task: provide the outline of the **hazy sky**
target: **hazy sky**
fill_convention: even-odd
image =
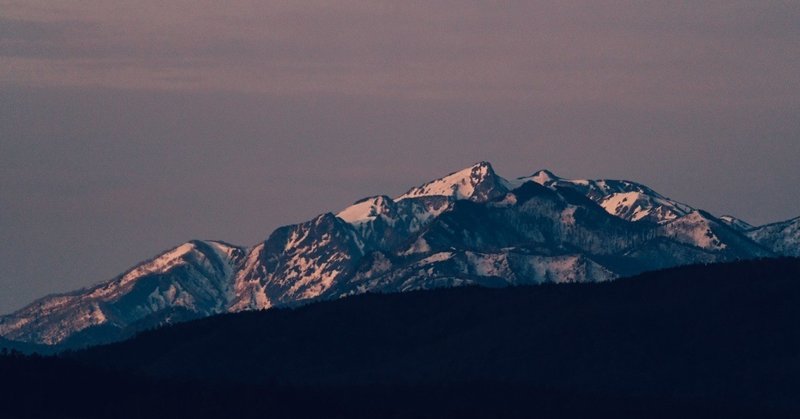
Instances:
[[[109,279],[137,262],[191,238],[217,238],[248,246],[264,239],[276,226],[303,221],[321,212],[337,210],[362,197],[378,193],[399,194],[411,186],[486,159],[502,176],[517,177],[545,167],[564,177],[625,178],[645,183],[666,195],[717,214],[730,213],[757,224],[800,216],[800,1],[776,1],[416,1],[117,0],[0,0],[0,266],[0,313],[15,309],[46,293],[65,291]]]

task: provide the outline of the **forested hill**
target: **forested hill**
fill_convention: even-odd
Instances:
[[[496,289],[470,288],[387,295],[370,295],[288,309],[225,315],[160,329],[133,340],[79,353],[76,358],[99,365],[128,369],[161,377],[195,378],[212,382],[255,383],[287,383],[298,385],[442,384],[481,381],[516,383],[560,390],[623,396],[674,397],[745,404],[800,407],[796,392],[800,386],[800,259],[778,259],[669,269],[611,283],[540,286]]]
[[[670,269],[603,284],[568,284],[494,289],[462,288],[384,295],[364,295],[300,307],[223,315],[158,329],[128,341],[70,354],[69,359],[4,361],[4,382],[15,383],[11,406],[39,394],[44,400],[53,395],[78,412],[96,402],[106,410],[140,399],[152,404],[153,411],[201,415],[221,408],[242,416],[331,417],[398,417],[529,416],[580,417],[589,414],[614,414],[620,417],[765,417],[783,414],[791,418],[800,414],[800,327],[800,259],[775,259]],[[48,365],[38,369],[20,367],[20,362]],[[47,409],[49,405],[32,403],[33,409]],[[118,372],[99,372],[108,367]]]

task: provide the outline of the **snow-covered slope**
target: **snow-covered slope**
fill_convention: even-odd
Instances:
[[[44,344],[101,342],[113,340],[116,332],[221,313],[285,306],[367,292],[391,292],[461,285],[503,286],[525,284],[605,281],[642,271],[692,263],[702,263],[785,254],[798,255],[800,219],[749,230],[737,219],[715,216],[670,199],[639,183],[615,180],[567,180],[545,171],[509,181],[497,175],[489,163],[482,162],[411,189],[395,199],[382,195],[365,198],[335,214],[325,213],[305,222],[276,229],[266,240],[248,249],[212,241],[192,241],[173,248],[107,282],[85,290],[43,298],[13,314],[0,318],[0,337]]]
[[[91,327],[102,326],[117,328],[125,328],[139,321],[163,314],[167,317],[175,313],[176,308],[200,315],[207,315],[225,311],[230,279],[244,252],[242,248],[215,241],[190,241],[163,253],[153,259],[136,266],[111,281],[87,289],[65,294],[45,297],[15,313],[0,319],[0,335],[10,339],[49,344],[58,343],[66,338]]]
[[[659,196],[655,196],[639,192],[621,192],[614,193],[603,198],[598,202],[606,211],[621,218],[632,221],[648,220],[658,223],[666,223],[676,219],[687,214],[688,208]]]
[[[790,256],[800,257],[800,217],[798,217],[787,221],[770,224],[756,228],[746,232],[746,235],[753,240],[779,254]]]
[[[431,253],[411,263],[402,263],[395,266],[384,257],[377,258],[369,268],[359,272],[353,280],[355,286],[344,295],[368,292],[392,292],[469,285],[476,285],[493,287],[515,285],[550,283],[599,282],[615,279],[618,275],[582,254],[568,254],[553,256],[538,255],[503,250],[492,253],[465,251],[450,251]]]
[[[658,223],[666,223],[688,214],[695,209],[689,206],[665,197],[646,186],[634,182],[623,180],[579,180],[563,179],[546,170],[542,170],[527,177],[518,178],[514,181],[518,184],[527,181],[532,181],[553,189],[562,188],[568,188],[576,190],[598,204],[609,213],[629,221],[638,221],[643,220]]]
[[[508,191],[508,181],[496,175],[491,165],[487,162],[481,162],[472,166],[414,188],[397,198],[397,200],[426,196],[444,196],[459,200],[469,200],[479,202],[483,202],[502,195]]]
[[[410,236],[419,232],[443,212],[449,210],[455,201],[451,196],[428,195],[394,200],[386,196],[371,197],[359,201],[338,213],[336,216],[348,223],[356,230],[366,246],[371,249],[381,249],[388,250],[408,240]]]
[[[703,211],[693,211],[687,215],[665,224],[660,227],[661,235],[681,243],[688,244],[704,250],[723,253],[739,258],[773,256],[772,252],[744,236],[738,231],[728,226],[711,215]]]
[[[305,223],[280,228],[271,234],[265,242],[253,249],[247,257],[247,262],[234,278],[234,287],[236,295],[230,308],[233,312],[248,309],[262,309],[277,305],[283,305],[323,296],[337,286],[343,280],[352,276],[363,253],[364,244],[351,226],[331,213],[325,213]]]

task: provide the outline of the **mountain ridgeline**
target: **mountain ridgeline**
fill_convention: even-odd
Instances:
[[[335,214],[325,213],[303,223],[277,228],[265,241],[248,248],[217,241],[194,240],[175,247],[109,281],[87,289],[45,297],[16,312],[0,318],[0,336],[13,341],[74,347],[119,340],[147,328],[223,313],[288,306],[370,292],[384,293],[468,285],[495,287],[532,284],[602,282],[647,271],[682,265],[800,254],[800,218],[756,228],[732,216],[717,216],[666,197],[645,186],[631,181],[562,179],[547,170],[511,180],[498,176],[489,163],[483,162],[414,188],[399,197],[378,196],[366,198]]]

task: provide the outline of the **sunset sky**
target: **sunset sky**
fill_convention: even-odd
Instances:
[[[579,178],[625,178],[645,183],[663,194],[720,215],[730,213],[757,225],[800,216],[800,2],[792,1],[423,1],[230,1],[0,0],[0,277],[0,314],[13,310],[41,296],[107,280],[140,261],[192,238],[220,239],[243,245],[255,244],[280,225],[303,221],[323,211],[336,211],[367,195],[401,193],[410,187],[486,159],[505,177],[523,176],[546,167],[561,176]]]

